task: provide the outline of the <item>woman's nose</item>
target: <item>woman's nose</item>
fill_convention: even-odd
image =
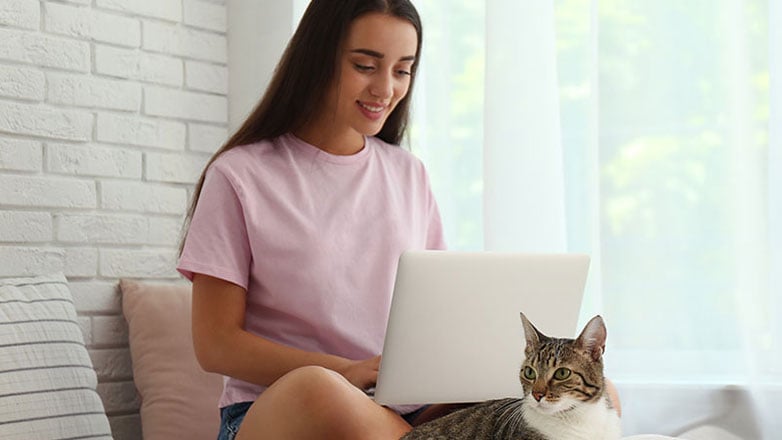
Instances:
[[[391,73],[380,73],[374,76],[374,80],[370,88],[370,93],[375,97],[381,99],[390,99],[393,95],[393,79]]]

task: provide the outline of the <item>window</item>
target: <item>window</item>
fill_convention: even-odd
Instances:
[[[423,63],[416,87],[411,145],[428,166],[441,209],[451,249],[482,250],[492,226],[486,222],[487,173],[496,172],[484,158],[487,147],[511,156],[519,149],[560,153],[564,192],[509,177],[504,183],[516,192],[551,191],[550,198],[562,198],[566,243],[563,249],[554,243],[549,251],[588,252],[593,258],[583,320],[600,311],[609,325],[610,375],[620,381],[704,382],[737,384],[782,379],[782,330],[773,318],[782,312],[779,271],[781,242],[782,166],[770,159],[779,156],[781,132],[770,124],[772,108],[780,109],[780,92],[772,90],[772,69],[782,52],[770,50],[769,17],[777,17],[766,0],[687,1],[663,0],[648,2],[556,0],[550,17],[556,41],[554,62],[557,88],[553,115],[558,131],[550,144],[522,145],[514,136],[487,146],[488,125],[514,111],[513,103],[495,108],[502,90],[491,89],[492,69],[504,69],[506,65],[487,63],[487,49],[508,54],[508,68],[518,70],[518,84],[536,84],[541,74],[509,65],[527,56],[513,50],[530,36],[522,26],[545,15],[517,16],[521,29],[499,47],[487,46],[494,22],[488,7],[517,13],[520,2],[467,0],[456,2],[417,0],[424,22]],[[526,233],[524,215],[513,212],[513,198],[503,198],[509,208],[493,206],[492,216],[520,216],[519,233]],[[529,217],[536,215],[534,205],[522,209]]]

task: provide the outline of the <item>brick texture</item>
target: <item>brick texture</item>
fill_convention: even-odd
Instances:
[[[194,183],[209,157],[227,138],[228,87],[226,1],[219,0],[1,0],[0,5],[0,277],[32,276],[61,271],[68,277],[82,329],[99,381],[98,390],[108,414],[115,440],[140,440],[139,402],[133,380],[127,328],[122,312],[118,280],[125,277],[154,282],[178,281],[180,277],[174,270],[183,215]]]
[[[27,0],[4,0],[0,5],[0,25],[37,30],[40,22],[40,3]]]
[[[45,76],[43,72],[37,69],[21,67],[0,66],[0,97],[15,98],[34,101],[42,101],[44,97],[45,85]]]
[[[0,136],[0,169],[4,170],[27,171],[39,171],[42,167],[42,144],[40,141]]]

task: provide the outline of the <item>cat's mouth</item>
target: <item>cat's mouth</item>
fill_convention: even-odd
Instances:
[[[539,401],[531,399],[529,406],[533,409],[542,414],[549,415],[553,415],[570,411],[576,407],[576,405],[560,400],[551,401],[545,398],[544,398]]]

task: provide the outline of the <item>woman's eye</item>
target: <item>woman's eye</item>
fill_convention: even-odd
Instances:
[[[571,370],[570,370],[566,368],[560,368],[556,370],[554,374],[554,378],[558,380],[564,380],[571,376]]]
[[[410,76],[411,74],[411,72],[406,70],[397,70],[397,74],[399,75],[406,76]]]
[[[359,71],[364,72],[371,71],[373,68],[373,66],[364,65],[360,64],[354,64],[354,67]]]

